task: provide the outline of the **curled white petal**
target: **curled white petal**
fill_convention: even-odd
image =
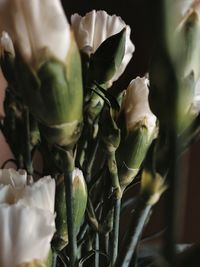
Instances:
[[[86,14],[83,18],[77,14],[72,15],[71,19],[72,27],[74,31],[77,43],[80,49],[84,50],[83,49],[87,47],[91,47],[94,53],[100,45],[108,38],[113,35],[118,33],[124,28],[126,28],[126,35],[125,54],[121,65],[119,69],[112,79],[111,83],[119,78],[120,75],[122,74],[131,58],[135,48],[133,44],[130,39],[130,31],[131,33],[130,27],[126,25],[124,21],[119,16],[113,15],[108,15],[104,10],[96,11],[94,10]]]
[[[151,134],[155,129],[156,123],[156,119],[155,115],[151,112],[149,105],[148,98],[149,93],[148,84],[148,80],[147,78],[143,78],[137,77],[136,79],[132,80],[127,89],[122,108],[124,111],[126,120],[127,128],[130,129],[134,127],[138,122],[143,121]]]
[[[64,61],[68,52],[70,40],[70,29],[60,2],[60,0],[36,0],[32,1],[22,0],[0,0],[0,32],[4,31],[8,32],[12,39],[14,44],[26,61],[34,65],[38,64],[44,53],[48,53],[52,54],[59,59]]]
[[[28,262],[36,259],[45,260],[47,256],[50,249],[50,242],[55,231],[54,219],[54,215],[50,212],[38,209],[31,209],[22,205],[18,204],[11,205],[1,204],[0,209],[0,266],[5,267],[16,267],[24,262]]]

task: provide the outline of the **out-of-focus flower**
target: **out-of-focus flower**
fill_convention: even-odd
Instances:
[[[55,181],[49,176],[44,177],[34,183],[27,175],[25,171],[23,170],[16,171],[12,169],[4,169],[0,171],[0,248],[1,246],[0,255],[0,266],[7,267],[18,267],[24,263],[31,262],[34,260],[45,262],[50,250],[50,243],[55,231],[54,201],[55,195]]]
[[[148,79],[144,77],[142,78],[138,77],[133,80],[128,87],[122,103],[122,108],[121,113],[118,120],[118,124],[121,129],[121,142],[119,148],[116,152],[117,157],[120,180],[121,185],[124,187],[128,185],[136,175],[139,169],[141,164],[145,157],[147,150],[156,134],[157,130],[156,125],[156,117],[151,111],[149,107],[148,98],[149,91],[148,86]]]
[[[166,184],[165,179],[158,174],[153,175],[153,174],[145,170],[144,170],[142,174],[141,181],[141,195],[144,197],[147,204],[148,205],[153,205],[157,203],[160,198],[160,197],[165,190],[167,189],[167,185]]]
[[[0,0],[0,31],[6,31],[10,35],[17,50],[23,58],[25,62],[29,63],[33,68],[38,68],[44,58],[50,55],[63,62],[66,60],[70,47],[70,34],[69,25],[66,19],[61,5],[59,0],[50,1],[46,0],[41,1],[39,0],[30,1],[22,0]]]
[[[133,44],[130,39],[130,27],[126,25],[124,21],[119,17],[115,15],[108,15],[104,10],[96,11],[94,10],[86,14],[83,18],[77,14],[72,15],[71,19],[72,25],[79,48],[83,51],[87,53],[95,53],[98,49],[102,43],[112,36],[120,32],[125,28],[126,29],[125,48],[124,56],[120,65],[110,81],[109,81],[111,86],[112,82],[118,79],[124,71],[127,65],[131,58],[135,48]]]
[[[159,29],[162,36],[160,36],[158,45],[151,62],[150,73],[150,84],[151,88],[150,93],[150,105],[152,110],[159,120],[163,128],[170,127],[168,128],[175,127],[179,133],[191,123],[191,117],[186,115],[193,101],[196,84],[200,76],[200,51],[199,47],[200,37],[200,1],[180,1],[166,0],[164,5],[165,9],[164,23],[159,25],[164,25],[163,29]],[[166,103],[170,103],[170,109],[166,107]],[[177,18],[178,10],[181,15]]]
[[[77,46],[64,13],[60,0],[42,0],[29,1],[23,0],[0,0],[0,32],[3,32],[1,40],[1,50],[11,50],[11,37],[16,55],[15,59],[13,81],[5,76],[12,87],[23,99],[24,103],[29,107],[31,113],[36,117],[39,122],[42,133],[50,143],[55,143],[64,146],[70,145],[76,142],[81,132],[82,118],[83,98],[81,64],[79,53]],[[5,73],[10,73],[8,61],[2,65]]]
[[[55,240],[54,245],[58,250],[61,249],[67,245],[68,241],[67,221],[66,208],[66,198],[64,180],[64,176],[61,176],[57,183],[56,190],[56,195],[55,208],[57,216],[56,217],[56,227],[57,231],[55,235]],[[85,213],[87,202],[87,189],[83,174],[81,170],[77,168],[75,168],[72,175],[73,175],[73,189],[74,199],[73,204],[74,216],[73,220],[75,228],[77,234],[79,230]]]

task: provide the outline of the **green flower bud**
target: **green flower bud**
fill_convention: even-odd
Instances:
[[[55,143],[62,146],[66,146],[74,144],[76,142],[80,135],[82,127],[82,117],[83,95],[82,88],[81,67],[79,54],[72,36],[71,48],[68,53],[66,65],[55,59],[49,59],[42,63],[37,71],[34,70],[20,59],[17,60],[17,70],[20,86],[21,84],[21,91],[20,93],[24,101],[28,106],[31,112],[37,119],[40,125],[41,132],[46,138],[49,143]]]
[[[126,28],[125,28],[118,33],[110,37],[103,42],[96,51],[91,57],[90,62],[90,67],[89,72],[90,70],[91,79],[99,83],[100,84],[105,84],[110,81],[115,74],[119,68],[124,56],[125,52],[126,32]]]
[[[55,248],[59,250],[60,250],[68,244],[67,218],[66,213],[66,204],[64,178],[64,176],[61,176],[57,183],[55,203],[56,217],[56,227],[57,231],[55,235],[54,243],[53,243]],[[79,169],[75,168],[73,172],[73,186],[74,200],[73,204],[74,216],[73,222],[74,220],[75,230],[78,235],[78,233],[79,229],[83,220],[86,208],[87,202],[87,190],[84,178],[82,173]]]
[[[142,173],[141,182],[141,186],[140,193],[145,200],[148,206],[149,205],[153,205],[157,203],[160,198],[160,197],[162,194],[167,188],[167,186],[163,177],[161,177],[158,173],[154,175],[151,173],[145,170]]]
[[[136,77],[130,84],[127,90],[122,103],[122,109],[118,119],[118,124],[122,131],[121,138],[121,142],[119,147],[116,152],[119,174],[120,182],[122,187],[126,187],[132,180],[136,175],[145,157],[147,150],[155,136],[156,130],[156,118],[151,111],[148,102],[148,98],[149,90],[147,85],[149,81],[145,78]]]
[[[131,30],[121,18],[115,15],[108,15],[104,10],[97,11],[93,10],[82,17],[77,14],[72,15],[71,20],[73,29],[75,34],[76,40],[80,50],[87,54],[90,59],[91,57],[91,62],[90,70],[91,78],[100,84],[107,83],[103,85],[107,88],[110,87],[114,81],[118,79],[124,71],[128,63],[132,57],[132,53],[134,52],[134,46],[130,39],[130,32]]]

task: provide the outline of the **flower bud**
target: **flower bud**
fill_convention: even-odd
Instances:
[[[57,183],[56,192],[56,198],[55,207],[57,216],[56,217],[56,225],[57,231],[55,235],[54,245],[56,249],[60,250],[68,244],[67,218],[66,211],[66,200],[64,180],[64,176],[61,176]],[[73,216],[74,216],[73,220],[75,228],[76,233],[78,234],[79,229],[83,220],[86,208],[87,200],[87,190],[84,178],[82,172],[82,171],[77,168],[73,171],[73,193],[74,197],[73,208],[74,212]]]
[[[116,153],[118,165],[120,181],[121,185],[125,187],[129,184],[136,175],[146,154],[147,150],[156,134],[156,118],[151,111],[148,102],[148,98],[149,90],[147,85],[149,81],[145,78],[138,77],[132,81],[129,86],[123,100],[121,113],[118,120],[118,124],[122,131],[121,138],[121,142],[119,147]]]
[[[145,170],[142,173],[141,182],[141,186],[140,193],[145,200],[148,206],[149,205],[153,205],[157,203],[160,198],[160,197],[162,194],[167,188],[167,186],[163,177],[161,177],[158,173],[154,175],[151,173]]]
[[[125,52],[126,33],[126,29],[124,28],[123,30],[105,40],[98,48],[95,53],[91,56],[90,63],[90,69],[89,67],[90,74],[92,81],[95,81],[100,84],[105,84],[112,80],[113,77],[118,70],[122,62]]]
[[[71,20],[73,29],[75,34],[76,40],[80,49],[85,52],[89,51],[89,56],[91,59],[91,65],[90,70],[92,73],[92,78],[96,81],[101,84],[106,82],[106,88],[110,87],[114,81],[118,79],[124,71],[127,65],[131,58],[134,51],[134,46],[130,39],[130,27],[126,25],[124,21],[119,17],[115,15],[111,16],[104,11],[97,11],[93,10],[82,17],[77,14],[72,15]],[[88,49],[89,46],[91,49]],[[91,52],[92,49],[93,54]]]

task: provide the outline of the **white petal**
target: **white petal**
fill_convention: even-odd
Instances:
[[[137,77],[136,79],[132,80],[129,86],[128,86],[124,100],[122,109],[124,110],[126,119],[127,127],[130,128],[134,127],[135,124],[143,120],[145,124],[148,128],[151,134],[155,128],[156,123],[156,119],[155,115],[151,112],[149,105],[148,99],[149,91],[147,83],[148,85],[148,79],[144,78]]]
[[[15,195],[10,185],[0,185],[0,204],[4,203],[11,204],[15,202]]]
[[[20,204],[23,204],[32,208],[38,208],[44,210],[50,211],[50,212],[54,213],[55,193],[55,180],[50,177],[51,176],[47,176],[40,179],[36,182],[31,185],[26,187],[23,192],[23,195],[20,196],[21,199],[19,201]]]
[[[69,48],[70,38],[70,32],[68,23],[66,19],[61,5],[60,0],[36,0],[32,1],[22,0],[0,0],[0,31],[4,30],[8,32],[16,46],[22,55],[28,62],[34,64],[32,65],[38,64],[43,54],[47,52],[52,54],[59,59],[63,61],[65,60]]]
[[[19,190],[25,187],[27,182],[27,174],[25,170],[19,170],[17,171],[13,169],[0,169],[0,184],[8,185],[9,184],[13,186],[16,190]]]
[[[54,215],[50,212],[37,209],[31,209],[18,204],[10,206],[8,205],[0,205],[0,261],[0,266],[5,267],[16,267],[24,262],[28,262],[34,259],[38,259],[43,260],[47,257],[50,247],[50,242],[55,231],[54,219]]]

